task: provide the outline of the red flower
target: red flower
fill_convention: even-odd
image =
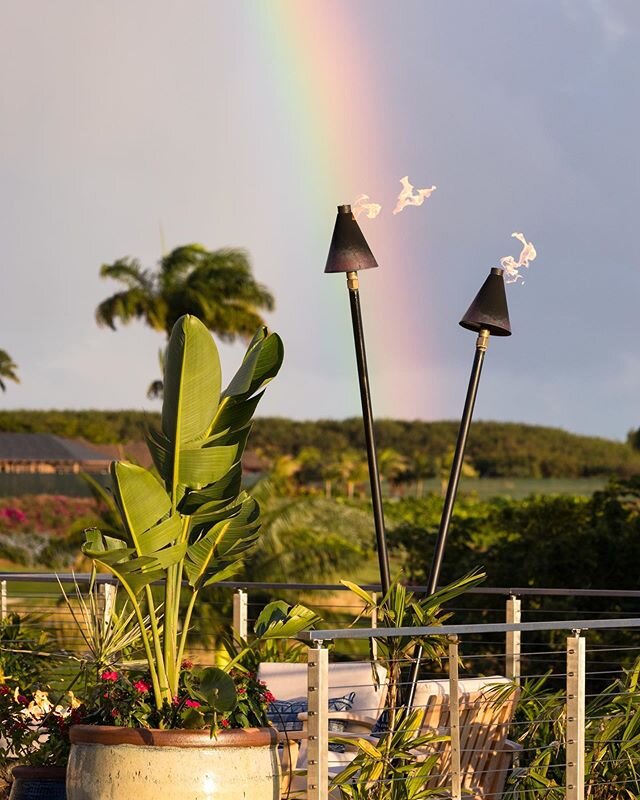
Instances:
[[[115,718],[119,716],[119,712],[118,710],[114,708],[111,712],[111,716]]]
[[[118,680],[119,678],[118,672],[111,670],[105,670],[101,675],[101,680],[114,682]]]
[[[193,661],[189,659],[184,659],[181,664],[181,668],[185,670],[189,670],[193,668]]]
[[[229,728],[230,727],[230,723],[228,719],[225,718],[220,721],[220,723],[221,727],[225,728]]]
[[[18,695],[17,699],[19,703],[20,703],[23,705],[27,705],[28,703],[26,696],[22,695]]]
[[[247,694],[246,693],[246,688],[241,687],[237,689],[239,695]]]
[[[264,694],[264,698],[267,703],[272,703],[276,701],[275,697],[270,691],[266,691]]]
[[[201,703],[197,701],[190,699],[186,699],[185,702],[185,706],[189,708],[199,708],[201,705]]]
[[[134,687],[139,693],[143,694],[149,692],[151,688],[149,684],[143,680],[139,680],[134,683]]]

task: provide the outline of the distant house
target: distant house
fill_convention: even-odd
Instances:
[[[98,449],[81,442],[49,434],[13,433],[0,433],[0,473],[34,473],[57,474],[87,472],[98,473],[107,471],[111,459]]]

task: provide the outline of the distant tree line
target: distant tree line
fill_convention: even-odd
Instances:
[[[559,429],[515,423],[487,422],[473,423],[466,452],[469,464],[480,477],[573,478],[616,475],[624,478],[640,473],[640,453],[629,444],[600,438],[575,435]],[[287,454],[297,457],[308,448],[317,448],[323,455],[351,451],[363,452],[364,444],[361,419],[308,421],[302,422],[279,418],[258,418],[250,440],[252,448],[258,448],[273,456]],[[394,451],[406,459],[405,480],[439,477],[443,464],[454,447],[459,423],[455,421],[424,422],[420,421],[381,420],[376,423],[376,436],[379,452]]]
[[[627,443],[577,435],[558,429],[523,424],[479,421],[472,426],[467,449],[468,474],[484,477],[537,478],[576,478],[602,476],[625,478],[640,474],[640,453],[631,434]],[[257,418],[249,442],[249,448],[262,454],[267,465],[287,474],[292,486],[313,482],[363,486],[367,480],[361,419],[296,421],[283,418]],[[375,427],[383,476],[392,484],[416,483],[429,478],[441,478],[447,471],[457,432],[457,421],[426,422],[418,421],[380,420]],[[0,411],[0,432],[44,432],[71,438],[81,438],[94,443],[116,443],[142,440],[146,426],[159,424],[159,413],[137,411],[42,411]]]

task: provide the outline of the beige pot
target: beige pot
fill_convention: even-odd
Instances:
[[[168,730],[155,730],[84,725],[71,727],[71,752],[67,769],[67,800],[226,800],[278,800],[280,783],[275,731],[270,728],[255,728],[220,732],[216,738],[211,738],[208,731]]]

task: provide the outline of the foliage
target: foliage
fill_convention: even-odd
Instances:
[[[111,537],[96,530],[88,532],[83,551],[94,560],[98,568],[112,572],[126,592],[139,622],[157,710],[176,696],[192,612],[201,589],[233,576],[256,543],[259,525],[257,503],[240,489],[241,469],[240,460],[250,428],[251,417],[267,383],[277,374],[282,361],[282,343],[277,336],[260,329],[250,344],[242,364],[226,390],[222,392],[218,350],[204,325],[189,315],[177,321],[168,344],[161,429],[149,431],[148,444],[158,473],[124,462],[116,462],[111,469],[114,495],[124,529]],[[162,611],[156,606],[150,584],[159,580],[165,589]],[[190,597],[186,610],[181,614],[182,577],[188,580]],[[150,615],[150,632],[144,632],[144,614]]]
[[[636,578],[627,566],[640,560],[640,477],[623,481],[612,481],[604,490],[596,492],[590,499],[567,496],[535,496],[522,500],[495,499],[491,502],[463,499],[458,502],[450,529],[443,575],[450,580],[452,568],[468,570],[482,565],[492,586],[518,586],[602,588],[636,589]],[[442,505],[434,497],[422,500],[406,500],[401,507],[390,507],[389,534],[391,548],[403,556],[411,581],[425,582],[430,568],[432,548],[424,544],[435,539]],[[575,558],[576,551],[580,551],[580,559]]]
[[[17,372],[17,366],[6,351],[0,349],[0,389],[4,392],[6,388],[5,380],[10,380],[16,383],[20,382]]]
[[[197,243],[176,248],[161,258],[157,271],[143,269],[137,259],[123,258],[111,264],[102,264],[100,277],[114,279],[126,287],[100,303],[96,311],[96,319],[99,325],[106,325],[115,330],[117,320],[125,324],[134,319],[141,319],[152,329],[164,332],[168,339],[176,322],[184,315],[192,315],[200,320],[223,340],[233,342],[238,336],[248,341],[256,330],[265,324],[260,314],[261,310],[273,310],[274,298],[267,288],[254,280],[247,255],[244,251],[231,249],[210,251]],[[147,395],[152,397],[161,396],[162,386],[159,381],[153,381]],[[165,356],[161,354],[160,359],[162,369]]]
[[[96,316],[98,323],[115,329],[116,320],[126,324],[133,319],[142,319],[153,329],[165,332],[168,338],[178,319],[184,315],[194,315],[223,340],[232,341],[238,336],[248,338],[265,323],[258,313],[260,309],[273,310],[274,299],[268,290],[253,279],[247,255],[244,251],[230,249],[210,251],[197,243],[176,248],[161,258],[157,271],[143,269],[137,259],[125,258],[101,266],[100,277],[113,279],[123,284],[126,289],[111,296],[98,306]]]
[[[271,696],[264,684],[256,679],[255,674],[233,669],[229,674],[231,680],[230,693],[225,699],[218,696],[220,688],[220,670],[213,668],[195,669],[191,661],[184,660],[177,692],[170,702],[165,700],[161,708],[157,708],[153,699],[150,673],[110,669],[104,670],[88,704],[90,711],[88,718],[93,724],[112,725],[123,727],[186,728],[200,729],[206,726],[213,726],[218,729],[267,726],[267,706]]]
[[[357,753],[349,765],[337,775],[331,784],[339,790],[341,797],[351,800],[422,800],[426,798],[446,798],[450,796],[449,791],[425,788],[425,784],[438,765],[439,754],[433,753],[420,760],[416,759],[416,749],[427,747],[447,739],[447,736],[437,736],[432,733],[424,735],[419,734],[422,711],[418,709],[410,712],[399,712],[394,730],[384,733],[376,743],[364,738],[355,739],[334,737],[331,741],[348,746],[355,746]]]
[[[585,729],[585,797],[591,800],[635,800],[640,794],[640,691],[638,685],[640,673],[640,659],[634,666],[602,691],[591,697],[587,703]],[[544,678],[525,682],[517,711],[515,728],[518,732],[518,740],[523,747],[518,766],[511,775],[504,800],[526,800],[531,797],[541,796],[553,800],[561,800],[565,797],[566,727],[566,710],[564,693],[550,690]]]
[[[437,759],[428,757],[421,763],[416,761],[412,748],[441,741],[442,737],[420,736],[420,710],[408,713],[402,707],[400,688],[402,684],[402,668],[411,662],[417,647],[422,647],[424,661],[439,663],[446,653],[446,639],[442,636],[411,635],[377,637],[377,660],[387,671],[387,706],[383,715],[386,728],[377,742],[361,736],[354,741],[358,752],[352,766],[341,772],[332,785],[339,789],[341,798],[385,800],[414,800],[443,794],[424,789],[424,782],[435,766]],[[484,575],[476,573],[467,575],[427,597],[419,598],[396,579],[379,602],[374,603],[370,593],[353,583],[343,581],[344,585],[354,593],[363,604],[363,610],[353,624],[362,616],[368,616],[376,608],[379,628],[415,628],[441,625],[451,614],[443,610],[443,605],[482,581]],[[338,738],[337,742],[353,746],[354,740]],[[375,656],[371,653],[372,664]]]
[[[84,721],[85,709],[70,692],[64,702],[56,705],[50,701],[47,691],[39,688],[23,693],[17,687],[12,691],[7,685],[0,685],[0,728],[2,735],[0,746],[0,765],[5,771],[12,762],[37,766],[65,766],[67,761],[70,748],[69,733],[71,725]]]
[[[0,684],[15,688],[19,686],[30,686],[43,681],[45,676],[59,661],[52,637],[40,627],[38,618],[21,616],[15,612],[0,620]]]

